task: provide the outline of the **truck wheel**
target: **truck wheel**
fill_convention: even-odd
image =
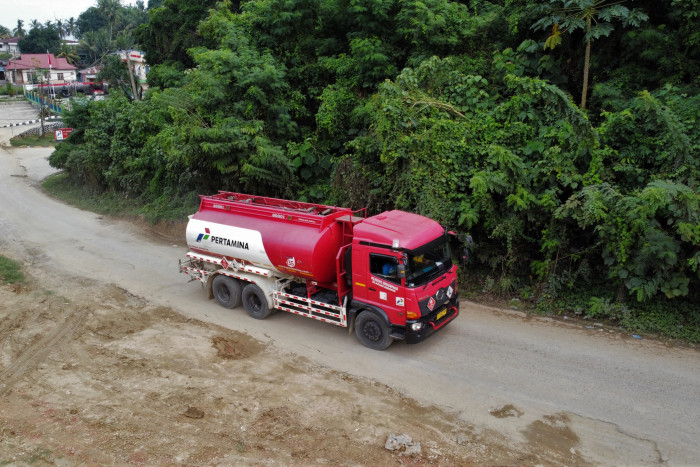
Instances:
[[[256,284],[248,284],[243,289],[242,296],[244,308],[250,316],[256,319],[263,319],[269,316],[273,311],[268,307],[265,295],[261,289]]]
[[[214,277],[212,285],[213,294],[218,303],[222,306],[229,309],[238,307],[241,303],[241,287],[239,281],[227,276],[219,274]]]
[[[375,312],[367,310],[360,313],[356,319],[355,326],[356,335],[362,344],[374,350],[384,350],[390,346],[393,341],[390,335],[390,330],[385,321],[378,316]]]

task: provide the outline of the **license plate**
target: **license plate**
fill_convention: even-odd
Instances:
[[[444,309],[438,313],[436,317],[436,321],[439,320],[446,315],[447,311],[447,309]]]

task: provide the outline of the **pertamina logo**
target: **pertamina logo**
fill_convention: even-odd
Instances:
[[[219,237],[212,235],[209,228],[205,228],[205,233],[200,233],[195,241],[198,242],[209,240],[211,244],[212,243],[225,246],[242,249],[249,250],[249,246],[248,242],[244,241],[231,239],[223,237]]]
[[[209,228],[205,228],[205,233],[200,233],[198,236],[196,240],[196,242],[202,242],[200,241],[205,240],[209,239],[210,235],[210,231]]]

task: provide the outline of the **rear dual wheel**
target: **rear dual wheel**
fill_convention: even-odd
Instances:
[[[265,294],[257,285],[251,283],[244,287],[242,293],[242,299],[244,307],[250,316],[256,319],[262,319],[266,318],[271,314],[273,310],[269,308]]]
[[[212,288],[213,294],[217,302],[222,306],[230,309],[238,307],[242,304],[250,316],[256,319],[264,319],[274,312],[268,306],[265,294],[257,285],[250,283],[242,287],[239,280],[220,274],[213,278]]]
[[[241,302],[241,286],[239,281],[233,278],[219,274],[213,278],[212,288],[213,294],[217,302],[223,307],[231,309],[240,306]]]

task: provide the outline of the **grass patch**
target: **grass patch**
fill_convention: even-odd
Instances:
[[[700,344],[700,310],[697,305],[698,301],[697,294],[670,299],[660,295],[642,303],[629,299],[618,301],[616,292],[602,288],[591,288],[587,290],[573,290],[562,293],[554,300],[544,300],[537,304],[538,311],[543,314],[556,315],[564,313],[578,315],[582,318],[604,322],[621,328],[631,333],[655,335],[664,338],[677,339],[690,344]]]
[[[121,217],[138,216],[140,213],[141,206],[136,200],[127,198],[115,193],[99,193],[74,184],[66,173],[59,173],[46,178],[42,185],[45,190],[53,196],[79,208],[100,214]]]
[[[582,323],[599,322],[631,334],[639,334],[662,339],[670,339],[684,342],[691,345],[700,344],[700,292],[692,291],[688,296],[669,299],[661,295],[642,303],[603,282],[589,284],[572,289],[564,288],[553,297],[542,287],[521,287],[506,294],[495,292],[488,287],[494,285],[487,274],[482,271],[470,271],[467,276],[466,270],[460,284],[460,296],[466,299],[492,306],[508,309],[515,309],[540,316],[563,317],[576,320],[580,319]]]
[[[18,263],[6,257],[0,256],[0,283],[5,284],[23,283],[25,280],[25,278]]]
[[[52,147],[58,143],[54,139],[53,131],[47,131],[43,137],[36,135],[18,136],[10,139],[11,146],[29,146]]]
[[[129,198],[115,192],[98,192],[74,183],[66,173],[59,173],[46,178],[42,185],[45,190],[53,196],[79,208],[100,214],[117,217],[138,218],[153,224],[163,221],[181,221],[186,220],[187,216],[197,211],[199,204],[199,198],[195,193],[181,197],[169,197],[165,195],[147,203],[139,198]]]

